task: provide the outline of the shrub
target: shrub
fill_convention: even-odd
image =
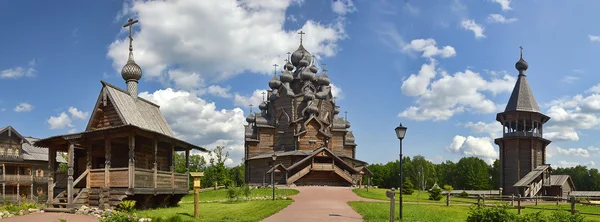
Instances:
[[[465,191],[462,192],[458,195],[461,197],[467,197],[470,195]]]
[[[453,191],[453,187],[449,185],[445,185],[444,184],[443,189],[448,192],[452,192]]]
[[[239,198],[239,192],[240,194],[239,188],[238,188],[234,186],[229,186],[227,191],[227,195],[230,201],[238,200]]]
[[[560,210],[556,210],[552,212],[548,218],[548,221],[556,221],[575,222],[583,222],[585,218],[585,217],[579,214],[571,215],[569,212]]]
[[[133,212],[133,211],[135,208],[136,201],[134,200],[123,200],[123,201],[119,203],[118,207],[121,211],[128,212]]]
[[[251,194],[251,190],[249,185],[247,184],[243,184],[241,188],[241,192],[245,197],[247,199],[249,198]]]
[[[498,205],[495,207],[472,207],[469,213],[469,215],[466,221],[469,222],[517,222],[519,218],[516,214],[508,211],[506,205]]]
[[[440,187],[436,184],[435,184],[431,190],[429,192],[429,200],[434,200],[438,201],[442,199],[442,195],[441,193],[442,191]]]
[[[138,222],[139,219],[135,213],[133,214],[126,213],[124,212],[112,211],[111,214],[107,215],[105,215],[101,218],[98,220],[101,222]]]
[[[402,193],[405,195],[410,195],[414,193],[414,187],[412,183],[411,184],[410,180],[406,180],[402,185]]]

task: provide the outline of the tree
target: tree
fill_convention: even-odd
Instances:
[[[438,201],[442,199],[442,189],[441,189],[436,182],[429,192],[429,200],[434,200]]]
[[[457,187],[458,189],[477,190],[483,190],[489,188],[490,181],[488,169],[490,167],[483,160],[476,157],[462,157],[457,164],[456,175]]]
[[[491,177],[490,184],[490,188],[494,189],[498,189],[500,186],[500,178],[499,180],[500,174],[500,163],[498,159],[496,159],[489,169],[489,174]]]
[[[60,162],[57,171],[59,173],[67,173],[68,171],[68,164],[66,163],[64,163]],[[58,152],[58,153],[63,159],[68,161],[68,157],[67,153],[63,152]]]
[[[404,181],[404,182],[402,186],[402,193],[406,195],[410,195],[413,194],[414,190],[414,186],[413,185],[410,181],[411,180],[408,180]]]
[[[210,166],[206,167],[204,179],[207,183],[201,183],[208,187],[210,186],[214,186],[215,184],[220,185],[225,185],[227,186],[231,184],[231,181],[229,177],[228,170],[229,170],[225,165],[225,160],[229,157],[229,153],[225,151],[225,146],[218,146],[211,151]]]

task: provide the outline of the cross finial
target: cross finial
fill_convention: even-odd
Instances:
[[[275,64],[273,64],[274,68],[274,75],[276,75],[276,70],[279,65]]]
[[[253,105],[251,104],[249,105],[250,109],[250,114],[252,114],[252,109]]]
[[[345,120],[347,121],[348,118],[347,117],[348,112],[347,111],[343,112],[345,113]]]
[[[138,20],[134,20],[131,18],[129,18],[127,23],[123,25],[124,29],[125,27],[129,27],[129,36],[130,42],[129,49],[130,53],[133,49],[132,46],[133,37],[132,39],[132,28],[133,24],[138,23]]]
[[[265,101],[265,95],[266,93],[264,91],[261,93],[263,97],[263,101]]]
[[[303,34],[307,34],[305,33],[301,30],[301,31],[297,33],[300,35],[300,44],[302,44],[303,40]]]
[[[523,47],[521,46],[519,46],[520,50],[520,57],[522,58]]]

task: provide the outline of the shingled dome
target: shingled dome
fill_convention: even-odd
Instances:
[[[519,73],[517,81],[513,90],[510,98],[506,107],[505,112],[510,111],[523,111],[536,112],[540,113],[540,109],[536,101],[526,78],[525,71],[528,67],[528,65],[521,56],[519,61],[515,65]]]

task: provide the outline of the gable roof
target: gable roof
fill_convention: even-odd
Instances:
[[[513,90],[510,98],[504,111],[525,111],[541,113],[540,109],[537,103],[531,90],[525,75],[521,74],[518,77],[517,81]]]
[[[159,106],[149,101],[139,97],[135,98],[130,96],[128,92],[115,86],[101,80],[103,87],[99,99],[100,101],[102,98],[102,93],[106,93],[108,98],[112,103],[115,109],[118,113],[121,120],[124,125],[132,125],[143,129],[152,131],[163,134],[170,137],[176,137],[159,108]],[[95,115],[96,111],[101,103],[97,102],[87,127],[86,131],[90,131],[91,123]]]
[[[31,144],[33,144],[40,139],[37,138],[27,137],[26,138],[27,143],[23,143],[22,150],[22,156],[24,160],[43,161],[49,161],[49,155],[48,148],[44,147],[38,147]],[[60,155],[56,155],[56,161],[60,163],[66,163],[67,161]]]
[[[575,191],[575,187],[573,182],[569,175],[550,175],[550,182],[549,186],[562,186],[566,183],[568,182],[571,186],[573,191],[574,189]]]
[[[11,125],[7,126],[2,128],[0,128],[0,134],[5,133],[3,132],[9,131],[12,137],[13,134],[20,138],[25,143],[29,143],[29,142],[26,138],[16,131]]]
[[[329,150],[327,147],[322,147],[315,150],[308,156],[299,161],[288,167],[287,168],[288,170],[292,169],[309,160],[314,156],[323,151],[325,151],[335,159],[337,161],[334,163],[343,163],[341,164],[355,173],[358,173],[359,171],[351,166],[342,159]]]
[[[528,173],[522,178],[513,185],[515,187],[524,187],[528,185],[532,182],[545,171],[549,168],[551,169],[550,165],[546,164],[547,165],[541,165],[537,167],[533,170]]]

